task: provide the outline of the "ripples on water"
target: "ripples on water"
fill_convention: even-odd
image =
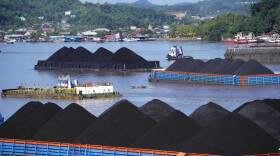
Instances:
[[[197,42],[170,42],[164,41],[160,42],[156,41],[152,42],[133,42],[127,43],[123,42],[93,43],[18,43],[10,45],[8,44],[0,44],[0,68],[0,89],[9,88],[14,88],[25,83],[29,86],[35,85],[39,85],[43,87],[51,86],[57,82],[57,77],[62,74],[66,75],[70,75],[72,79],[77,79],[81,82],[88,81],[98,82],[99,81],[106,81],[114,83],[115,90],[122,93],[124,97],[113,99],[81,100],[65,100],[43,99],[17,98],[0,98],[0,111],[6,120],[9,117],[22,106],[31,100],[40,101],[43,103],[50,102],[55,103],[64,108],[69,104],[74,102],[79,104],[93,114],[97,116],[112,105],[121,99],[127,99],[136,105],[141,106],[151,100],[156,98],[165,102],[188,115],[194,111],[198,107],[211,101],[217,103],[231,111],[246,102],[257,99],[272,98],[280,98],[280,85],[252,86],[243,87],[237,86],[208,85],[173,83],[152,83],[148,82],[148,77],[149,73],[125,72],[98,72],[76,71],[37,71],[33,69],[38,60],[45,60],[56,51],[64,46],[77,48],[78,46],[82,46],[92,52],[96,51],[99,47],[103,47],[113,52],[117,51],[120,47],[127,47],[148,60],[160,60],[161,66],[164,68],[168,67],[172,62],[165,59],[165,56],[171,46],[176,45],[182,45],[185,55],[192,55],[194,58],[207,59],[219,57],[222,59],[226,48],[233,45],[226,45],[219,43]],[[267,67],[274,71],[280,71],[280,65],[267,65]],[[146,85],[147,89],[132,89],[131,85]]]

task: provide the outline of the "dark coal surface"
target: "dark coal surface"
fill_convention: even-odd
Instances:
[[[214,73],[216,67],[220,65],[219,64],[223,61],[222,60],[221,58],[215,58],[215,59],[208,63],[207,64],[207,65],[199,71],[202,73]]]
[[[155,121],[139,111],[138,108],[126,100],[121,100],[114,105],[110,108],[106,112],[99,116],[97,120],[84,131],[74,142],[79,143],[96,144],[101,145],[118,146],[129,147],[132,142],[143,134],[152,127],[155,123]]]
[[[42,109],[40,108],[43,107],[43,104],[39,102],[35,101],[32,101],[26,104],[22,107],[8,119],[2,124],[0,126],[0,137],[5,138],[16,138],[14,131],[21,123],[26,121],[32,113],[38,109]]]
[[[159,121],[163,119],[165,117],[171,114],[175,109],[169,105],[162,101],[157,99],[154,99],[141,106],[139,109],[141,112],[147,115],[154,120],[158,122]]]
[[[79,47],[77,48],[68,55],[65,61],[70,62],[91,62],[92,60],[92,56],[93,54],[89,51],[86,49],[82,47]]]
[[[229,67],[225,70],[225,74],[232,74],[240,67],[245,63],[243,60],[239,59],[235,60],[228,66]]]
[[[23,122],[19,123],[17,127],[12,131],[14,134],[14,138],[18,139],[22,139],[27,140],[31,139],[36,132],[49,120],[56,114],[60,111],[62,110],[58,105],[51,103],[46,103],[46,104],[33,111]]]
[[[70,48],[66,47],[64,47],[60,49],[48,58],[47,61],[54,61],[52,62],[61,61],[68,61],[68,56],[72,54],[73,53],[75,49],[71,47]]]
[[[229,58],[224,59],[218,58],[213,59],[215,60],[208,60],[205,64],[203,61],[190,58],[186,59],[179,59],[169,66],[166,70],[169,71],[193,72],[207,73],[220,74],[227,74],[242,75],[246,75],[267,74],[274,74],[273,72],[258,62],[254,60],[250,60],[245,63],[245,62],[239,59],[235,60],[233,60]]]
[[[227,73],[226,73],[228,69],[228,68],[232,63],[234,60],[230,58],[225,58],[227,59],[223,59],[219,65],[215,67],[213,71],[212,72],[216,74],[229,74]]]
[[[192,72],[199,72],[203,67],[204,69],[205,64],[202,60],[190,58],[182,58],[184,59],[179,59],[177,60],[166,69],[166,70],[173,71]]]
[[[110,57],[112,57],[113,53],[110,51],[102,47],[101,47],[94,52],[96,53],[93,53],[92,57],[92,61],[95,62],[107,62]]]
[[[132,63],[141,62],[145,63],[149,62],[142,57],[136,54],[136,53],[129,49],[125,47],[123,47],[121,48],[115,52],[111,58],[109,58],[108,62],[119,62],[124,63],[122,62],[128,63]]]
[[[280,112],[280,99],[263,99],[265,100],[261,100],[265,103],[279,112]]]
[[[71,47],[70,48],[66,47],[63,47],[56,52],[47,59],[47,61],[60,62],[89,62],[106,63],[104,62],[111,63],[147,63],[149,62],[131,50],[127,48],[123,47],[118,50],[114,53],[102,47],[98,49],[93,53],[82,47],[79,47],[75,49]]]
[[[181,112],[177,110],[175,110],[169,115],[163,119],[150,129],[144,134],[130,145],[133,147],[144,148],[152,149],[171,150],[173,149],[168,147],[179,142],[187,141],[189,139],[196,133],[201,129],[201,126],[190,118]]]
[[[229,113],[229,111],[217,104],[212,102],[210,102],[206,104],[201,106],[194,111],[194,112],[190,114],[190,118],[197,122],[198,123],[202,126],[204,127],[208,125],[214,121],[218,118],[219,118]]]
[[[247,103],[246,106],[239,109],[238,113],[244,116],[249,119],[255,123],[264,130],[268,133],[275,138],[280,141],[280,112],[271,107],[265,103],[261,101],[252,101],[254,102]]]
[[[248,61],[240,67],[233,73],[236,75],[247,75],[264,74],[274,74],[273,72],[258,62],[254,60],[250,60]]]
[[[254,123],[248,119],[243,116],[236,113],[228,113],[228,114],[218,119],[214,122],[195,134],[183,147],[180,151],[199,153],[217,154],[228,155],[241,155],[245,154],[268,153],[272,153],[277,152],[279,146],[279,142],[274,138],[267,133]]]
[[[82,133],[81,132],[94,122],[97,118],[82,107],[77,104],[72,103],[64,109],[58,113],[39,129],[37,133],[33,136],[33,140],[45,141],[60,142],[72,142],[74,138],[75,138]]]

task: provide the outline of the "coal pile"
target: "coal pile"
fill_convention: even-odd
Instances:
[[[86,49],[82,47],[78,47],[67,56],[67,60],[65,61],[70,62],[91,62],[92,60],[92,56],[93,54],[89,51]]]
[[[14,134],[14,138],[19,139],[21,139],[30,140],[37,131],[49,120],[56,114],[60,111],[62,110],[58,105],[51,103],[47,103],[42,106],[38,108],[29,115],[23,122],[19,123],[17,127],[12,131]]]
[[[75,49],[71,47],[70,48],[66,47],[64,47],[60,49],[48,58],[47,61],[51,61],[54,62],[58,61],[62,61],[64,62],[68,60],[68,58],[67,60],[68,56],[72,54]]]
[[[0,126],[0,137],[5,138],[12,138],[12,139],[17,137],[15,133],[14,132],[15,128],[16,130],[18,126],[19,125],[27,120],[31,114],[42,107],[43,107],[43,104],[39,102],[33,101],[30,102],[26,104],[22,107],[15,113],[2,124]]]
[[[229,111],[215,103],[211,102],[210,102],[207,104],[203,105],[198,108],[192,113],[191,112],[190,118],[197,122],[198,123],[202,126],[204,127],[208,125],[217,119],[229,113]]]
[[[127,48],[123,47],[118,50],[114,53],[102,47],[98,49],[93,53],[82,47],[79,47],[75,49],[71,47],[70,48],[64,47],[60,49],[47,59],[47,61],[51,61],[56,62],[54,61],[71,62],[103,62],[104,64],[104,61],[108,63],[116,62],[121,63],[126,62],[124,63],[143,62],[149,62],[131,50]]]
[[[140,56],[136,54],[136,53],[129,49],[124,47],[123,47],[121,48],[115,52],[111,58],[109,58],[108,62],[118,62],[125,63],[123,62],[127,63],[140,62],[149,62]]]
[[[107,62],[110,57],[112,57],[113,53],[110,51],[102,47],[101,47],[94,52],[96,53],[93,53],[92,57],[92,61],[95,62]]]
[[[246,154],[267,153],[272,153],[277,152],[279,146],[279,142],[274,138],[267,133],[254,123],[248,119],[236,113],[228,113],[227,115],[223,116],[204,128],[200,131],[195,134],[185,145],[181,150],[182,151],[196,153],[223,154],[221,155],[242,155]]]
[[[82,47],[75,48],[69,47],[71,48],[63,47],[56,52],[52,55],[46,60],[39,60],[34,68],[37,69],[66,69],[95,69],[100,70],[98,69],[113,70],[129,70],[140,69],[136,71],[147,71],[147,69],[160,68],[160,61],[148,61],[131,50],[127,48],[123,47],[118,50],[114,53],[113,53],[106,49],[102,47],[98,49],[93,53]]]
[[[225,155],[236,155],[266,153],[277,153],[280,145],[279,139],[280,131],[279,99],[271,99],[257,100],[245,103],[231,113],[222,107],[212,102],[197,108],[189,117],[160,100],[155,99],[138,108],[126,100],[121,100],[104,112],[97,118],[91,114],[82,107],[76,104],[71,104],[63,109],[52,103],[43,104],[39,102],[30,102],[21,108],[5,122],[0,127],[0,137],[5,138],[18,139],[27,139],[41,141],[94,144],[96,145],[147,148],[166,150],[179,151],[190,153],[203,153]],[[150,118],[149,116],[157,120],[157,122]]]
[[[82,133],[81,132],[94,122],[97,118],[82,107],[77,104],[72,103],[74,104],[71,104],[51,118],[48,122],[43,125],[32,138],[34,140],[42,141],[63,142],[72,142],[74,138],[75,138]]]
[[[214,73],[215,71],[215,69],[218,65],[219,67],[219,65],[223,60],[220,58],[215,58],[215,59],[208,63],[207,64],[207,65],[199,71],[202,73]]]
[[[248,75],[265,74],[274,74],[273,72],[258,62],[254,60],[250,60],[248,61],[240,67],[238,67],[240,68],[233,73],[236,75]]]
[[[86,129],[81,134],[75,141],[77,143],[95,144],[102,145],[129,147],[132,142],[152,127],[155,123],[155,121],[139,111],[137,107],[136,107],[127,100],[121,100],[114,105],[110,108],[104,113],[100,115],[98,119],[91,125]]]
[[[166,70],[170,71],[174,71],[191,72],[200,72],[201,69],[204,68],[205,64],[202,60],[190,58],[182,58],[184,59],[179,59],[168,67]]]
[[[238,59],[236,60],[234,60],[230,65],[225,72],[225,74],[232,74],[237,70],[244,64],[246,63],[242,60]]]
[[[238,110],[237,112],[242,115],[249,119],[255,123],[264,130],[272,136],[280,141],[280,132],[279,134],[280,128],[280,112],[277,110],[276,110],[265,103],[261,101],[257,100],[259,101],[255,101],[248,103],[246,103],[242,108],[238,108]]]
[[[141,112],[147,115],[154,120],[158,122],[158,121],[162,120],[165,117],[172,113],[175,109],[169,105],[162,101],[157,99],[154,99],[141,106],[139,109]]]
[[[227,59],[223,59],[220,64],[216,66],[212,72],[216,74],[230,74],[228,73],[227,72],[228,68],[232,63],[234,60],[229,58],[225,58]]]
[[[227,58],[226,59],[216,58],[212,60],[208,60],[208,61],[204,63],[203,61],[190,58],[186,59],[179,59],[169,66],[166,70],[169,71],[191,72],[202,73],[219,74],[246,75],[267,74],[273,74],[273,72],[258,62],[254,60],[250,60],[246,63],[240,59],[234,60]]]
[[[201,126],[190,118],[181,112],[177,110],[175,110],[169,115],[160,121],[139,138],[131,144],[132,147],[145,148],[151,149],[172,150],[169,146],[185,141],[189,139],[196,133],[201,129]]]
[[[267,104],[271,107],[278,111],[279,113],[280,111],[280,99],[266,99],[262,100],[262,101]]]

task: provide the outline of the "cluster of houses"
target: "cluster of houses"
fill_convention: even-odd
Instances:
[[[129,31],[122,30],[117,33],[111,33],[112,31],[106,28],[97,28],[92,30],[82,31],[76,34],[72,34],[68,31],[64,31],[55,36],[49,36],[47,35],[56,31],[55,26],[50,23],[43,23],[40,28],[40,35],[36,40],[32,37],[32,33],[37,33],[37,30],[31,29],[33,28],[27,29],[23,28],[16,30],[10,30],[6,32],[1,32],[5,35],[0,36],[0,42],[12,43],[19,42],[76,42],[94,42],[117,41],[124,41],[128,42],[135,41],[145,41],[156,40],[152,37],[166,37],[169,30],[169,26],[165,25],[166,26],[159,26],[152,28],[151,24],[148,28],[150,34],[145,34],[146,28],[139,28],[135,26],[131,26]],[[67,23],[62,21],[62,25],[67,28]],[[100,34],[108,34],[101,37],[96,37]]]

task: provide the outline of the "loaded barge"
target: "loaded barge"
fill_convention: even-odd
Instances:
[[[3,89],[1,93],[2,97],[19,97],[40,98],[44,98],[65,99],[73,99],[80,100],[84,99],[105,98],[111,98],[123,96],[118,92],[114,91],[113,83],[105,82],[93,83],[89,82],[80,84],[77,80],[71,81],[70,81],[69,77],[60,77],[59,79],[59,83],[57,84],[53,87],[48,88],[34,87],[28,87],[24,85],[22,85],[16,88],[12,89]]]

